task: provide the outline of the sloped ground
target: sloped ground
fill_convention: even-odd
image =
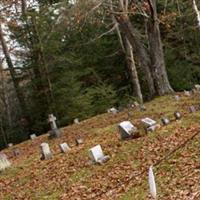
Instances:
[[[107,200],[111,199],[128,200],[150,200],[147,178],[147,172],[150,165],[155,164],[154,170],[158,189],[159,199],[166,200],[174,199],[181,200],[200,200],[200,153],[199,149],[200,145],[200,111],[192,114],[188,111],[189,105],[195,105],[199,104],[200,94],[189,97],[185,97],[182,93],[180,101],[175,101],[172,96],[167,96],[155,99],[155,100],[146,104],[147,111],[141,112],[136,109],[131,110],[131,117],[130,121],[140,129],[141,137],[133,140],[121,141],[118,133],[117,124],[122,121],[127,119],[127,110],[121,112],[115,116],[111,114],[103,114],[82,122],[77,125],[73,125],[63,128],[64,133],[61,138],[48,141],[47,135],[42,136],[33,141],[28,141],[21,144],[17,145],[21,153],[17,158],[12,158],[12,167],[0,174],[0,199],[34,199],[40,200],[44,199],[79,200],[100,199]],[[145,134],[140,124],[141,117],[150,117],[160,122],[162,116],[168,116],[173,121],[167,126],[163,126],[153,133]],[[89,164],[88,149],[100,143],[105,153],[111,156],[111,160],[101,166]],[[54,155],[52,160],[44,161],[40,161],[39,148],[39,144],[46,141],[49,143]],[[73,148],[68,154],[61,154],[58,145],[60,142],[66,142]],[[176,109],[183,114],[183,118],[175,122],[173,114]],[[77,147],[74,141],[77,136],[84,138],[84,145]],[[4,151],[11,156],[11,148]],[[193,139],[186,143],[195,133],[196,135]]]

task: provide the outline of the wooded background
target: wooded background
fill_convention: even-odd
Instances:
[[[0,148],[6,147],[9,142],[16,143],[28,139],[30,134],[35,133],[39,135],[46,132],[49,128],[47,121],[48,114],[53,113],[57,117],[59,126],[64,126],[72,123],[75,118],[82,120],[106,111],[110,106],[123,107],[136,100],[141,103],[148,101],[157,96],[171,93],[175,91],[190,90],[195,84],[200,83],[200,23],[198,18],[200,3],[193,0],[157,0],[78,0],[74,1],[60,0],[18,0],[14,1],[4,0],[0,2],[0,58]]]

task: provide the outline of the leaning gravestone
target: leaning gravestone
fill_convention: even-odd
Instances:
[[[180,112],[176,111],[175,113],[174,111],[174,116],[176,120],[182,119],[180,118],[182,117]]]
[[[9,167],[10,167],[11,164],[7,158],[7,157],[4,153],[0,153],[0,171],[2,171]]]
[[[185,90],[184,92],[185,96],[191,96],[190,92]]]
[[[60,149],[62,153],[65,153],[70,150],[70,148],[68,144],[67,143],[63,143],[59,145]]]
[[[36,134],[31,134],[30,137],[31,140],[33,140],[37,138]]]
[[[56,122],[56,118],[53,114],[49,114],[48,121],[51,127],[51,130],[49,132],[49,138],[51,139],[52,138],[59,137],[61,133],[60,132],[60,131],[57,127]]]
[[[151,131],[151,132],[155,130],[157,126],[157,122],[149,118],[145,118],[140,121],[142,122],[144,126],[146,131],[149,132],[147,131]]]
[[[193,105],[189,107],[189,112],[191,113],[195,113],[196,111],[195,105],[194,107]]]
[[[47,160],[52,158],[53,157],[51,152],[50,149],[49,144],[47,143],[43,143],[40,145],[41,151],[41,160]]]
[[[167,117],[163,117],[162,116],[161,121],[163,125],[167,125],[171,122],[170,121]]]
[[[130,138],[133,138],[137,132],[138,132],[136,127],[129,121],[124,121],[122,122],[118,125],[119,129],[120,136],[122,140]]]
[[[111,158],[107,155],[105,156],[100,145],[96,145],[96,146],[90,149],[89,150],[89,155],[93,163],[96,163],[101,164],[109,160]]]
[[[76,146],[78,146],[84,144],[84,143],[83,139],[79,138],[77,138],[76,140],[75,138]]]

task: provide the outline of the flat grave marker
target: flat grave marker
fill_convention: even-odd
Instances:
[[[142,119],[141,122],[143,123],[144,127],[147,132],[153,132],[157,127],[158,126],[156,121],[151,119],[152,118],[147,118],[149,117]]]
[[[107,113],[117,114],[119,111],[114,107],[113,107],[109,109],[108,108]]]

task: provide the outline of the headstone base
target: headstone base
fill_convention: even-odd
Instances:
[[[61,136],[61,131],[58,129],[52,129],[54,130],[50,130],[49,133],[49,137],[47,138],[51,139],[56,138]]]

